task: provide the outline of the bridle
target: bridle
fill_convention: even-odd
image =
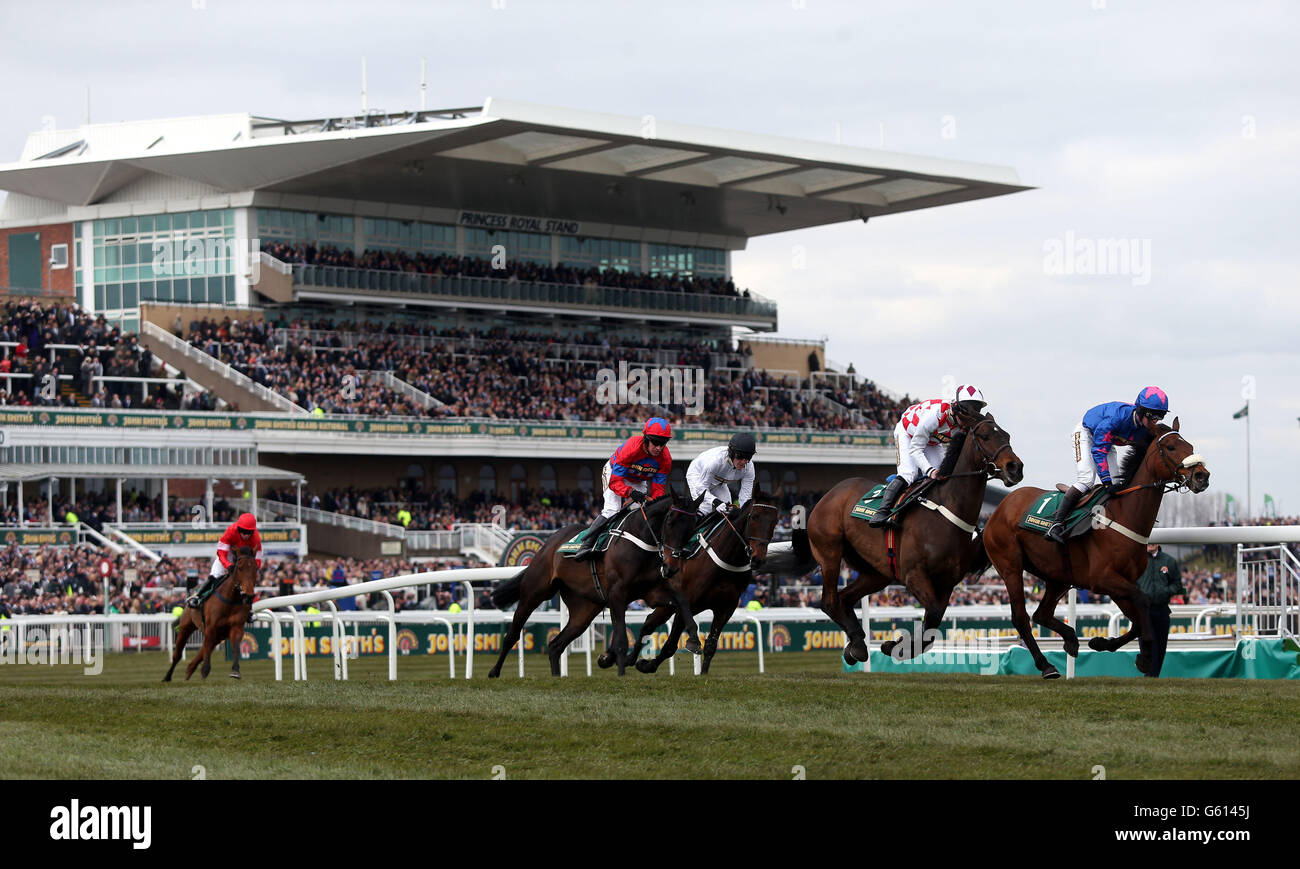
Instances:
[[[1136,484],[1125,488],[1113,494],[1112,499],[1120,497],[1139,490],[1149,488],[1162,490],[1162,494],[1176,492],[1183,489],[1190,490],[1190,471],[1198,465],[1204,465],[1204,457],[1194,453],[1188,455],[1180,464],[1176,464],[1160,447],[1162,441],[1167,437],[1180,434],[1172,429],[1155,438],[1153,445],[1160,457],[1170,477],[1145,484]]]
[[[974,441],[975,448],[978,449],[981,465],[974,470],[950,474],[946,479],[958,477],[983,475],[986,480],[999,476],[1001,472],[996,463],[998,458],[1003,451],[1011,449],[1010,439],[991,454],[986,451],[978,436],[979,429],[985,425],[997,426],[992,419],[983,419],[970,428],[970,435]]]
[[[775,532],[776,522],[773,523],[772,532],[765,538],[755,535],[744,535],[724,512],[723,517],[725,524],[731,531],[734,538],[740,545],[744,553],[743,564],[731,564],[722,560],[716,552],[717,546],[710,546],[709,539],[724,525],[718,524],[702,541],[701,547],[718,566],[733,572],[746,572],[750,570],[755,548],[750,545],[750,541],[763,545],[770,543]],[[780,514],[776,505],[761,504],[751,500],[745,526],[748,531],[758,510],[771,510]]]
[[[681,561],[685,550],[685,543],[680,547],[674,548],[667,545],[667,534],[665,533],[663,542],[656,541],[659,547],[661,576],[666,580],[675,574],[679,568],[670,569],[665,558],[665,554]],[[664,523],[666,527],[670,515],[674,512],[688,516],[692,526],[696,515],[694,511],[686,510],[677,506],[674,495],[674,503],[670,506],[669,513],[665,515]]]
[[[240,589],[239,584],[235,583],[237,601],[230,599],[221,594],[221,588],[228,582],[233,582],[240,565],[246,561],[252,561],[255,565],[255,560],[251,555],[237,557],[234,565],[220,584],[215,589],[214,594],[222,601],[230,606],[251,605],[254,600],[254,595],[245,593]]]

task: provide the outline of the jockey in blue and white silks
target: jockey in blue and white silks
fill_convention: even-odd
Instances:
[[[1109,489],[1113,486],[1112,470],[1118,458],[1117,448],[1145,449],[1150,443],[1152,424],[1161,420],[1168,412],[1168,397],[1160,387],[1150,386],[1142,390],[1134,403],[1111,402],[1093,407],[1085,414],[1081,423],[1075,427],[1073,434],[1074,452],[1077,472],[1075,481],[1063,497],[1047,535],[1048,539],[1064,544],[1064,521],[1079,500],[1098,480]]]

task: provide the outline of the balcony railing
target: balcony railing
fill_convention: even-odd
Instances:
[[[749,298],[703,293],[676,292],[458,276],[441,276],[397,271],[356,269],[343,267],[293,264],[294,286],[361,290],[440,297],[452,301],[510,302],[525,306],[549,306],[580,307],[603,310],[650,311],[769,322],[775,325],[777,315],[776,304],[759,296]]]

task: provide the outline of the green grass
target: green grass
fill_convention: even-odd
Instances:
[[[529,655],[527,677],[518,680],[513,655],[501,680],[484,678],[494,656],[476,655],[474,680],[448,680],[445,657],[399,658],[399,682],[388,683],[384,659],[353,660],[349,682],[335,682],[328,659],[311,660],[308,683],[274,682],[270,661],[245,662],[243,681],[227,679],[228,663],[217,657],[209,680],[160,684],[167,665],[159,653],[107,656],[101,676],[83,676],[79,667],[2,666],[0,675],[0,775],[18,778],[189,778],[194,765],[205,766],[207,778],[490,778],[496,765],[510,778],[791,778],[794,766],[804,766],[807,778],[1092,778],[1094,765],[1105,765],[1107,778],[1300,779],[1300,751],[1294,738],[1300,687],[1283,681],[1086,679],[1046,682],[1030,677],[841,674],[836,651],[767,655],[768,674],[759,676],[752,653],[720,654],[710,677],[693,678],[688,657],[678,655],[678,675],[630,673],[621,680],[609,671],[552,680],[541,655]]]

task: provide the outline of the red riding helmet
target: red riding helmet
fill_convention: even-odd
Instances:
[[[256,531],[256,520],[253,514],[249,513],[243,513],[238,519],[236,524],[239,529],[250,532]]]
[[[672,433],[671,428],[666,419],[656,417],[648,419],[643,429],[643,435],[651,439],[651,442],[658,442],[663,443],[672,438]]]

